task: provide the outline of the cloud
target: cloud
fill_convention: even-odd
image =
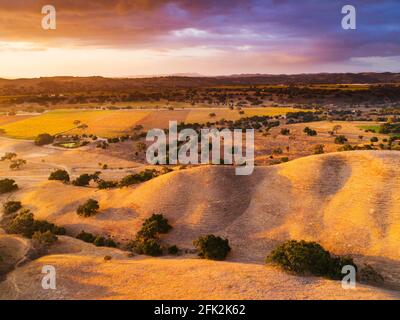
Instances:
[[[354,58],[373,57],[391,57],[400,55],[400,23],[398,19],[400,15],[400,2],[395,0],[351,0],[357,11],[357,30],[342,30],[341,25],[341,8],[348,1],[292,0],[204,0],[198,1],[176,0],[36,0],[0,0],[0,41],[11,43],[30,43],[24,49],[40,50],[44,47],[51,48],[94,48],[128,50],[148,50],[152,52],[175,52],[180,59],[180,52],[196,51],[204,53],[209,50],[208,58],[222,59],[221,64],[225,65],[230,61],[255,64],[247,58],[251,56],[261,67],[263,59],[281,64],[300,64],[306,66],[313,64],[358,63]],[[57,8],[57,29],[46,31],[41,28],[41,7],[50,3]],[[9,44],[7,50],[14,47]]]

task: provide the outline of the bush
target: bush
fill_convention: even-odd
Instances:
[[[348,141],[346,137],[342,135],[338,135],[340,136],[335,137],[334,142],[336,144],[343,144],[347,142]]]
[[[4,179],[1,179],[0,182],[0,194],[2,194],[14,191],[18,189],[18,186],[13,179],[9,179],[8,178]]]
[[[35,231],[39,231],[44,232],[49,231],[57,235],[64,235],[67,233],[66,232],[65,228],[57,226],[56,225],[45,220],[34,220],[34,225],[33,227]]]
[[[44,220],[35,220],[33,213],[28,210],[22,210],[18,215],[13,218],[10,222],[5,225],[5,229],[7,233],[24,235],[24,237],[31,238],[35,232],[39,232],[44,233],[48,231],[54,234],[62,235],[66,232],[64,228],[55,225]]]
[[[303,131],[305,133],[309,136],[315,136],[317,135],[317,131],[309,128],[310,127],[305,127]]]
[[[107,247],[111,247],[115,248],[117,247],[117,243],[112,239],[110,238],[106,238],[104,241],[104,246]]]
[[[54,243],[58,240],[58,237],[51,232],[49,231],[43,232],[37,231],[33,234],[32,239],[34,240],[40,243],[40,244],[49,245],[53,244]]]
[[[90,233],[84,232],[86,231],[82,231],[75,237],[78,239],[88,243],[93,243],[96,237]]]
[[[72,184],[76,186],[85,186],[89,185],[90,181],[92,180],[92,176],[88,174],[82,174],[73,181]]]
[[[199,251],[198,255],[203,258],[207,259],[216,260],[224,260],[228,254],[231,250],[228,239],[224,239],[220,237],[213,235],[206,235],[208,236],[201,237],[193,242],[195,247]]]
[[[4,214],[11,214],[16,212],[22,208],[22,205],[20,201],[7,201],[3,206],[3,210]]]
[[[51,173],[48,179],[49,180],[56,180],[64,182],[68,182],[70,181],[70,177],[67,171],[65,170],[59,169]]]
[[[146,219],[142,225],[142,227],[140,231],[139,229],[138,235],[139,237],[146,238],[152,238],[156,236],[158,234],[165,234],[173,227],[168,224],[168,220],[161,214],[153,214],[150,218]]]
[[[8,160],[11,161],[18,156],[16,155],[18,154],[11,152],[6,152],[0,159],[0,161],[4,161]]]
[[[162,250],[156,238],[160,234],[166,233],[173,227],[168,224],[168,219],[164,218],[162,214],[154,214],[143,222],[142,227],[137,233],[136,238],[128,244],[128,248],[139,254],[144,254],[154,256],[158,256],[162,254]]]
[[[102,247],[112,247],[116,249],[117,245],[114,240],[110,238],[106,238],[102,236],[96,236],[90,233],[84,232],[86,231],[81,231],[76,237],[76,238],[85,242],[94,244],[95,246]]]
[[[112,257],[108,255],[107,255],[105,256],[104,257],[104,261],[108,261],[112,260]]]
[[[98,183],[98,188],[101,189],[109,189],[114,188],[118,186],[118,183],[113,181],[111,181],[99,180]]]
[[[53,143],[55,137],[47,133],[42,133],[44,134],[39,134],[36,138],[34,142],[36,146],[41,146]]]
[[[98,212],[99,206],[98,201],[97,201],[93,199],[88,199],[84,204],[79,206],[77,210],[77,214],[84,217],[89,217],[97,214]]]
[[[10,170],[17,170],[21,168],[21,166],[25,165],[27,162],[26,160],[22,159],[14,159],[16,160],[11,160],[10,167],[9,165]]]
[[[24,210],[13,219],[10,224],[5,227],[5,229],[7,233],[24,235],[24,237],[31,238],[34,232],[35,232],[34,227],[34,220],[33,213],[32,213],[28,210]]]
[[[145,239],[143,238],[138,238],[135,240],[130,242],[128,245],[129,248],[138,254],[142,254],[152,256],[158,256],[162,255],[162,251],[161,247],[156,239],[152,238]]]
[[[355,148],[349,144],[344,144],[344,145],[338,148],[337,151],[351,151],[355,150]]]
[[[150,180],[155,177],[157,176],[157,174],[156,170],[152,170],[146,169],[146,170],[137,174],[135,174],[129,175],[121,179],[120,183],[119,184],[120,187],[124,187],[136,184]]]
[[[319,145],[315,145],[314,149],[313,150],[313,154],[317,155],[318,154],[323,154],[324,152],[324,145],[320,144]]]
[[[379,141],[378,137],[375,137],[375,136],[371,138],[370,141],[370,142],[374,143]]]
[[[280,132],[282,135],[289,135],[290,134],[290,130],[286,128],[282,128]]]
[[[334,279],[341,279],[343,275],[341,273],[343,265],[352,265],[356,266],[351,258],[347,257],[334,257],[326,250],[322,246],[315,242],[307,242],[303,240],[299,241],[291,240],[280,245],[271,252],[265,261],[275,263],[282,267],[286,270],[300,274],[310,274],[318,276],[325,276]]]
[[[97,238],[96,236],[93,242],[94,245],[100,247],[104,246],[105,240],[105,238],[101,236],[97,236]]]
[[[168,253],[172,255],[177,255],[179,251],[179,248],[175,245],[168,247]]]

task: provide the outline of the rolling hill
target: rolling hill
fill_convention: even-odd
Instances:
[[[302,239],[316,241],[335,254],[352,254],[358,264],[368,263],[384,275],[388,287],[398,290],[400,286],[400,253],[398,246],[400,239],[400,153],[381,151],[356,151],[307,157],[276,166],[257,167],[251,176],[235,176],[233,167],[226,166],[207,166],[171,172],[133,188],[99,191],[92,188],[80,188],[47,181],[23,188],[16,195],[23,203],[28,204],[37,217],[65,226],[72,235],[84,230],[98,234],[111,235],[122,242],[132,239],[144,219],[153,213],[163,213],[175,228],[161,240],[189,250],[193,248],[192,241],[201,235],[212,233],[228,237],[233,250],[227,262],[212,262],[195,259],[191,254],[175,258],[152,259],[140,257],[128,258],[119,250],[111,250],[116,258],[108,265],[103,263],[104,249],[99,253],[95,247],[85,253],[70,252],[67,245],[58,244],[64,249],[30,263],[9,274],[20,283],[25,283],[26,273],[31,273],[44,263],[59,263],[63,271],[80,270],[71,276],[78,287],[88,285],[95,298],[141,298],[132,288],[125,288],[124,276],[132,287],[137,285],[144,298],[156,297],[157,292],[164,298],[182,298],[186,282],[187,298],[207,298],[205,291],[212,278],[222,274],[222,282],[215,285],[215,293],[211,298],[308,298],[350,298],[351,294],[341,289],[340,283],[316,278],[301,278],[284,274],[280,271],[263,265],[265,256],[278,244],[288,239]],[[101,213],[95,217],[84,219],[75,214],[76,207],[90,197],[99,200]],[[360,298],[365,293],[365,298],[381,298],[382,291],[361,286],[352,297]],[[66,298],[91,297],[88,293],[75,293],[71,286],[64,282]],[[112,289],[103,282],[109,276],[117,282]],[[33,287],[19,297],[36,296]],[[61,243],[68,243],[77,240],[65,239]],[[144,279],[140,284],[136,282],[140,276]],[[197,282],[195,286],[189,285],[187,281]],[[78,281],[79,271],[84,278]],[[93,283],[103,283],[99,288]],[[84,273],[90,269],[93,275]]]

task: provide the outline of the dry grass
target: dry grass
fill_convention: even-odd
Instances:
[[[6,281],[0,284],[0,299],[208,299],[223,300],[230,299],[399,299],[399,293],[384,290],[362,285],[358,285],[356,290],[343,290],[339,282],[311,277],[304,278],[286,274],[276,268],[253,264],[208,261],[190,258],[126,258],[119,250],[94,248],[84,243],[62,237],[60,243],[53,248],[54,254],[39,259],[11,273]],[[41,271],[42,265],[53,265],[58,273],[57,290],[43,290],[40,285],[42,276]],[[113,260],[105,262],[104,255],[111,255]]]
[[[133,126],[141,119],[147,115],[150,111],[138,110],[127,111],[123,110],[82,110],[78,111],[74,110],[58,110],[45,113],[41,115],[0,126],[6,132],[7,136],[20,139],[34,139],[38,134],[46,132],[50,134],[55,134],[67,131],[72,134],[75,133],[91,133],[103,136],[111,136],[120,135]],[[85,131],[77,129],[73,130],[76,126],[72,123],[76,120],[80,120],[83,123],[89,126]]]
[[[200,109],[169,110],[69,110],[57,110],[48,112],[41,115],[11,120],[3,123],[0,117],[0,129],[4,129],[8,137],[20,139],[33,139],[39,134],[46,132],[50,134],[55,134],[65,132],[72,134],[80,134],[84,133],[107,137],[111,137],[124,134],[137,124],[141,124],[148,128],[164,128],[168,127],[168,122],[174,120],[180,122],[199,122],[204,123],[208,121],[214,121],[223,118],[233,120],[248,116],[259,115],[266,115],[273,116],[288,113],[286,112],[297,110],[290,108],[253,108],[245,109],[245,114],[241,115],[236,111],[232,111],[226,108],[212,108]],[[76,119],[89,126],[86,130],[74,129],[76,127],[73,123]],[[209,114],[214,112],[218,115],[215,119],[210,117]]]
[[[93,188],[83,188],[47,181],[48,174],[56,167],[66,168],[75,175],[84,172],[91,174],[100,162],[129,167],[134,163],[108,155],[82,150],[63,151],[35,146],[30,142],[1,139],[0,154],[12,150],[28,160],[27,167],[12,173],[0,162],[0,176],[15,178],[22,189],[9,198],[21,201],[40,219],[45,219],[65,227],[72,236],[83,230],[104,235],[110,235],[123,243],[132,238],[145,218],[154,213],[163,213],[175,228],[161,239],[164,243],[175,244],[182,248],[192,249],[192,241],[201,235],[213,233],[227,237],[233,249],[227,262],[211,262],[199,260],[189,255],[171,259],[129,259],[120,250],[100,249],[66,237],[56,245],[50,255],[30,263],[9,274],[8,280],[0,285],[0,298],[89,298],[112,299],[124,298],[139,299],[153,298],[190,299],[275,299],[320,299],[399,298],[399,294],[374,288],[359,286],[357,291],[343,291],[339,283],[320,279],[289,276],[273,268],[263,266],[265,256],[278,244],[288,239],[301,239],[317,241],[335,254],[353,254],[357,261],[366,262],[383,274],[388,285],[400,289],[400,254],[398,248],[400,233],[399,201],[400,197],[400,153],[393,151],[357,151],[306,157],[277,166],[257,167],[252,176],[236,177],[233,168],[228,166],[207,166],[172,172],[132,188],[99,191]],[[59,290],[51,292],[39,289],[42,264],[55,264],[60,272]],[[90,218],[81,218],[76,213],[76,208],[89,197],[100,201],[100,214]],[[318,131],[319,135],[308,139],[325,139],[324,133],[336,124],[321,122],[293,126],[299,132],[307,125]],[[342,132],[351,139],[358,139],[357,124],[342,124]],[[113,261],[105,263],[102,258],[107,254],[113,255]],[[118,175],[110,170],[110,179]],[[0,197],[5,202],[9,195]]]

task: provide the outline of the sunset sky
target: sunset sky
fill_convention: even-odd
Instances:
[[[87,75],[120,76],[153,75],[183,73],[198,73],[204,75],[220,75],[246,73],[302,73],[331,72],[400,71],[400,0],[394,0],[280,0],[263,0],[174,0],[48,0],[44,1],[24,0],[0,0],[0,77],[9,78],[63,75],[83,76]],[[353,4],[357,10],[357,30],[343,30],[341,26],[341,7],[346,4]],[[47,4],[55,6],[57,13],[57,30],[43,30],[41,26],[41,7]]]

